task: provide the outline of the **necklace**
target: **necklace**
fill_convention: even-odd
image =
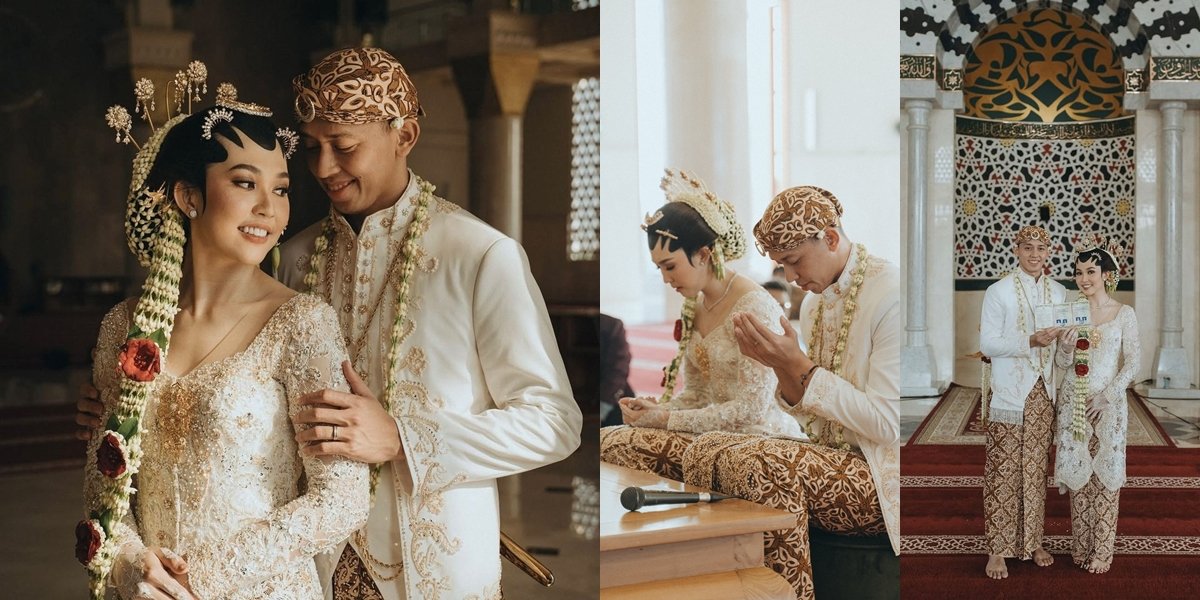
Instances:
[[[710,312],[724,300],[728,295],[732,287],[732,285],[737,276],[735,273],[734,277],[731,277],[722,295],[710,306],[708,305],[706,301],[702,301],[703,306],[707,312]]]

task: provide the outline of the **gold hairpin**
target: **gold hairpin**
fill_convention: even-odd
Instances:
[[[291,129],[286,127],[282,127],[277,130],[276,135],[280,140],[283,147],[285,159],[290,159],[298,147],[299,141],[299,137],[297,133]]]
[[[678,241],[678,237],[674,234],[668,230],[664,230],[656,229],[655,233],[668,238]]]
[[[661,210],[659,210],[652,215],[648,212],[644,218],[644,221],[641,227],[642,227],[643,231],[648,231],[648,227],[653,225],[663,218],[664,216]]]
[[[218,108],[210,112],[205,118],[202,128],[202,137],[207,140],[212,140],[212,128],[217,124],[223,121],[232,123],[234,116],[232,111],[226,108]]]

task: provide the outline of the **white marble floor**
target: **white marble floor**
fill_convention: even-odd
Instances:
[[[543,588],[515,567],[503,560],[503,584],[506,597],[528,599],[585,599],[598,597],[598,542],[588,514],[598,515],[598,496],[590,495],[593,505],[589,507],[587,497],[575,502],[576,490],[598,483],[598,420],[585,418],[583,444],[569,459],[544,468],[500,481],[502,528],[554,571],[557,580],[551,588]],[[74,527],[80,516],[82,504],[82,474],[77,470],[57,470],[0,477],[0,524],[3,528],[0,546],[0,581],[5,582],[0,597],[37,599],[78,598],[86,595],[87,581],[84,570],[74,558]]]
[[[1150,411],[1159,421],[1177,446],[1181,448],[1200,448],[1200,400],[1176,400],[1148,398],[1146,403]],[[938,403],[939,397],[929,398],[905,398],[900,401],[901,430],[902,442],[906,444],[914,431]]]

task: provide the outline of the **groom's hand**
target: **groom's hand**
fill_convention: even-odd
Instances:
[[[1052,327],[1036,331],[1030,336],[1029,341],[1030,347],[1047,347],[1054,342],[1061,329]]]
[[[738,313],[732,317],[737,343],[742,354],[777,372],[796,374],[796,378],[811,366],[812,362],[800,348],[797,333],[785,316],[780,318],[783,334],[776,334],[748,313]]]
[[[352,392],[348,393],[328,389],[303,395],[298,401],[302,408],[292,419],[303,428],[295,436],[303,454],[310,456],[340,456],[361,462],[372,464],[404,459],[404,455],[396,423],[353,369],[347,360],[341,365]]]

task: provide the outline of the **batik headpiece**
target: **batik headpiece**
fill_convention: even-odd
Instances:
[[[799,186],[786,189],[775,196],[753,230],[759,252],[764,255],[771,251],[784,252],[793,249],[809,239],[822,238],[827,228],[840,226],[840,219],[843,214],[843,207],[831,192],[815,186]]]
[[[1099,252],[1107,256],[1119,270],[1120,264],[1119,260],[1125,256],[1125,249],[1116,243],[1106,244],[1100,235],[1093,233],[1083,238],[1079,245],[1080,250],[1077,252],[1077,256],[1090,252]],[[1110,293],[1115,290],[1119,281],[1119,276],[1117,270],[1105,272],[1104,278],[1106,290]]]
[[[308,71],[293,80],[293,89],[297,95],[294,106],[297,118],[306,123],[318,119],[341,124],[358,124],[387,121],[397,130],[405,119],[425,115],[419,102],[416,88],[399,61],[386,51],[376,48],[351,48],[333,52]]]
[[[724,262],[744,257],[746,246],[746,234],[737,219],[736,212],[732,204],[721,199],[708,189],[701,180],[683,171],[666,170],[660,184],[668,202],[679,202],[685,204],[695,210],[706,224],[717,236],[713,251],[713,267],[718,279],[724,278]],[[645,217],[642,228],[673,239],[678,239],[674,233],[667,230],[654,229],[654,225],[662,216],[662,212]]]
[[[1014,243],[1018,246],[1029,241],[1039,241],[1049,246],[1052,242],[1051,237],[1047,230],[1039,226],[1029,225],[1021,228],[1017,233],[1014,239]]]

